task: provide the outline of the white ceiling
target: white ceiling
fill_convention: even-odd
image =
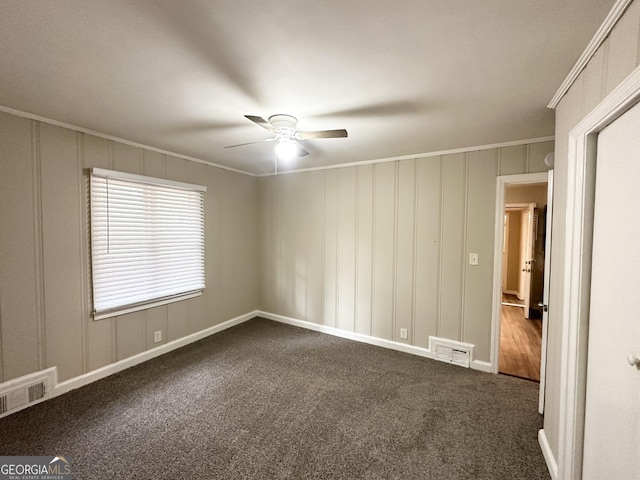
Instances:
[[[547,136],[554,134],[554,114],[545,107],[604,19],[615,0],[224,0],[63,0],[53,1],[1,0],[0,5],[0,105],[162,149],[254,173],[272,172],[274,156],[272,142],[224,150],[225,145],[268,139],[269,133],[242,117],[247,114],[267,117],[278,112],[298,116],[300,130],[348,129],[347,139],[307,140],[304,145],[312,154],[280,169],[295,169],[400,156]]]

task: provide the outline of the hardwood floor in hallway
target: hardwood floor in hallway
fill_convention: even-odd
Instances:
[[[505,304],[509,304],[520,305],[524,306],[525,303],[524,300],[520,300],[516,295],[503,293],[502,296],[502,303]]]
[[[540,367],[542,324],[541,319],[525,319],[523,308],[503,305],[501,317],[499,364],[499,372],[536,381],[540,381]]]

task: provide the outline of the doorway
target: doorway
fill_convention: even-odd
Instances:
[[[543,287],[548,283],[548,255],[550,231],[547,224],[547,218],[551,209],[551,186],[552,172],[497,177],[496,226],[494,265],[494,290],[492,336],[492,361],[494,373],[503,373],[540,382],[540,397],[539,410],[542,414],[544,400],[544,381],[546,349],[546,333],[548,288]]]
[[[544,279],[544,252],[545,238],[544,217],[547,201],[547,183],[511,184],[505,188],[504,227],[502,253],[501,311],[499,352],[499,373],[505,374],[540,382],[540,374],[542,334],[542,314]]]

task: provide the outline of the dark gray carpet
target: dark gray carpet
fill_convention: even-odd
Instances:
[[[549,479],[536,437],[542,421],[537,412],[537,384],[520,379],[483,373],[369,345],[362,344],[261,319],[255,319],[201,341],[0,420],[0,455],[64,455],[73,457],[76,479],[236,479],[306,478],[339,479]]]

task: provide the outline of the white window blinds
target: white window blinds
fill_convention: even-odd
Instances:
[[[94,168],[90,176],[93,298],[94,319],[105,318],[199,295],[205,287],[204,252],[204,197],[205,187]]]

